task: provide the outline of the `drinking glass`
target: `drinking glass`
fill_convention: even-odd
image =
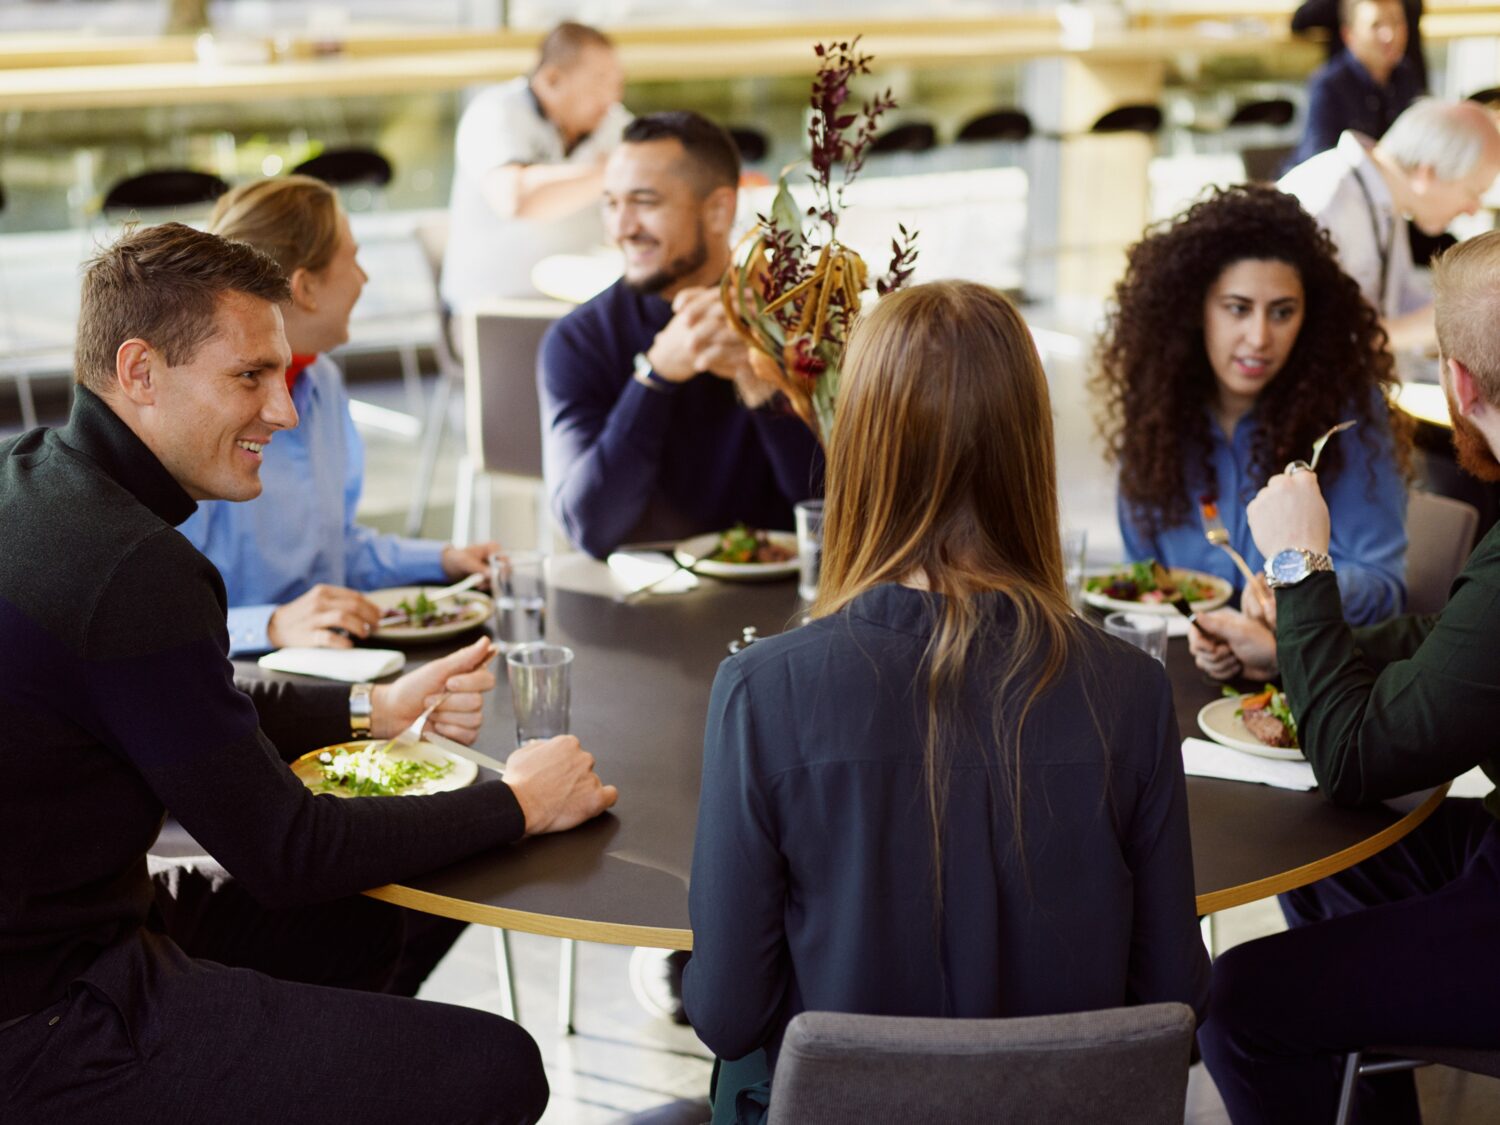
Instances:
[[[546,554],[536,551],[509,551],[492,555],[489,560],[491,588],[495,606],[496,640],[501,651],[505,652],[518,645],[545,639],[545,612],[547,592]]]
[[[1104,620],[1104,627],[1107,632],[1143,650],[1165,665],[1168,637],[1168,618],[1164,615],[1126,611],[1109,613]]]
[[[824,502],[819,499],[799,501],[794,507],[795,523],[799,557],[799,577],[798,594],[804,600],[810,602],[816,598],[820,568],[823,531],[823,514]]]
[[[1076,612],[1082,610],[1087,538],[1086,529],[1064,529],[1061,534],[1064,575],[1070,604]]]
[[[506,654],[507,674],[511,689],[516,726],[516,743],[518,747],[531,741],[568,733],[570,728],[571,670],[574,652],[569,648],[540,641],[513,646]]]

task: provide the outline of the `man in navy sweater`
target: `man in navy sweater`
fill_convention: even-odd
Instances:
[[[629,126],[604,172],[604,210],[609,233],[625,255],[624,277],[556,324],[542,342],[538,376],[543,415],[545,476],[554,513],[574,543],[599,558],[628,541],[672,539],[728,527],[738,521],[765,528],[791,529],[793,503],[821,493],[823,461],[814,436],[751,370],[745,346],[729,326],[719,300],[718,284],[730,261],[739,171],[738,153],[726,132],[698,114],[679,110],[638,118]]]
[[[483,692],[493,685],[484,641],[369,691],[365,709],[343,685],[264,683],[238,690],[227,654],[224,581],[176,529],[200,500],[256,497],[263,447],[297,420],[284,377],[289,357],[279,306],[290,294],[279,267],[253,249],[174,223],[129,234],[96,258],[85,275],[76,354],[78,384],[69,424],[0,443],[0,772],[0,1072],[0,1121],[262,1121],[293,1116],[311,1121],[536,1121],[548,1094],[537,1049],[523,1030],[490,1014],[324,984],[377,988],[393,957],[390,911],[356,893],[595,815],[615,800],[574,739],[555,739],[515,752],[505,778],[452,792],[398,799],[314,797],[284,764],[301,753],[351,736],[392,737],[443,691],[444,727],[471,742]],[[234,878],[205,879],[148,866],[147,853],[168,809]]]

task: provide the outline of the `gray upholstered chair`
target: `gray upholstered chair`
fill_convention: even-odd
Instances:
[[[817,1122],[821,1125],[863,1125],[875,1121],[900,1121],[905,1125],[1016,1122],[1059,1123],[1109,1122],[1113,1125],[1180,1125],[1183,1119],[1194,1022],[1193,1012],[1183,1004],[1165,1003],[1128,1008],[1018,1019],[972,1020],[869,1016],[816,1012],[803,1013],[791,1021],[776,1068],[769,1115],[771,1125]]]
[[[1446,605],[1452,583],[1464,566],[1471,552],[1478,520],[1478,511],[1466,502],[1413,489],[1408,496],[1407,524],[1408,542],[1406,583],[1408,591],[1407,612],[1416,614],[1437,613]]]

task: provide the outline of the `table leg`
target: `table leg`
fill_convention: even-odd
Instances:
[[[566,1035],[575,1034],[575,982],[577,962],[577,951],[575,939],[561,939],[560,947],[558,1021]]]
[[[493,933],[493,937],[499,989],[501,994],[501,1014],[513,1022],[519,1022],[518,1018],[517,997],[514,970],[510,954],[508,930],[496,929]]]

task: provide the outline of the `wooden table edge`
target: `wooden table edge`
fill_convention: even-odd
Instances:
[[[683,950],[692,950],[693,933],[687,929],[633,925],[537,913],[476,903],[397,884],[392,884],[364,891],[367,896],[399,906],[497,928],[597,943]]]
[[[1447,795],[1451,782],[1446,782],[1434,789],[1424,801],[1400,819],[1379,832],[1352,846],[1308,864],[1261,879],[1196,896],[1196,910],[1200,917],[1233,907],[1243,905],[1303,886],[1344,870],[1378,853],[1410,833],[1432,814]]]

